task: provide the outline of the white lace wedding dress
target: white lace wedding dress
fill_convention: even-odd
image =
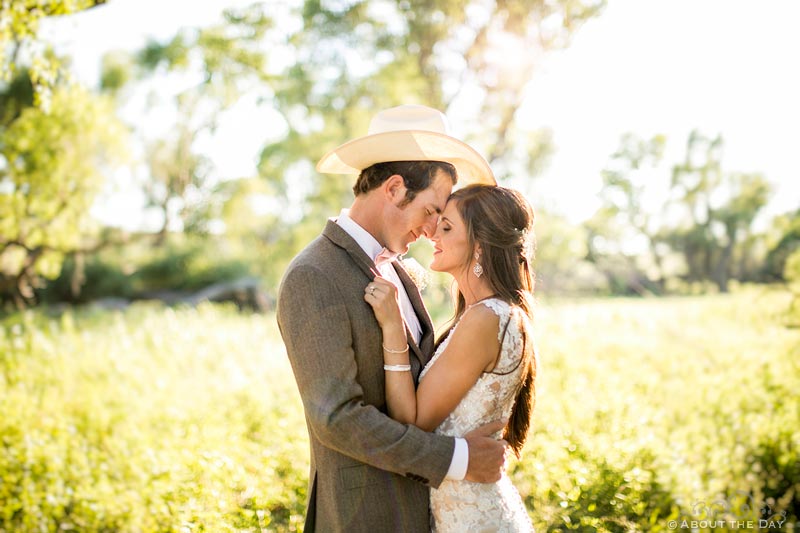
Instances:
[[[534,532],[532,524],[519,494],[504,471],[501,480],[492,484],[445,480],[438,488],[431,491],[432,530],[437,533]],[[484,373],[457,406],[434,432],[443,435],[461,437],[470,431],[486,423],[509,417],[513,406],[522,368],[518,363],[522,354],[522,341],[516,309],[505,302],[493,298],[478,302],[473,305],[485,305],[499,317],[498,340],[503,343],[494,373]],[[457,326],[442,343],[420,376],[421,380],[443,352]],[[507,331],[502,334],[508,322]]]

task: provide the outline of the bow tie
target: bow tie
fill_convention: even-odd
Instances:
[[[391,251],[386,248],[383,248],[374,260],[376,266],[379,267],[383,264],[392,262],[396,259],[399,254],[395,253]]]

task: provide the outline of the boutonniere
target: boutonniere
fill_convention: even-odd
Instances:
[[[418,261],[413,258],[403,258],[401,261],[402,265],[415,285],[416,285],[420,292],[424,290],[429,284],[431,277],[430,272],[421,265]]]

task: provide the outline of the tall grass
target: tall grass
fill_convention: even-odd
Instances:
[[[0,350],[0,532],[77,531],[300,531],[308,466],[308,442],[299,396],[272,316],[239,314],[231,307],[206,305],[196,309],[172,309],[138,303],[124,312],[69,311],[57,317],[35,310],[4,319]],[[780,313],[790,302],[787,293],[751,290],[734,295],[687,298],[542,302],[536,320],[540,365],[534,427],[521,459],[509,467],[539,531],[667,531],[671,520],[757,520],[785,513],[784,532],[799,518],[800,406],[800,332],[783,327]],[[713,527],[697,522],[695,530],[726,530],[731,525]]]
[[[737,295],[635,300],[598,300],[589,302],[542,304],[537,320],[541,370],[533,436],[521,464],[515,469],[515,479],[526,494],[539,530],[656,531],[668,529],[670,519],[750,520],[756,523],[786,511],[792,522],[800,516],[798,493],[800,489],[800,393],[797,386],[800,376],[800,334],[781,325],[789,299],[785,293],[751,290]]]
[[[271,316],[239,315],[230,308],[204,306],[195,311],[137,305],[124,313],[69,312],[56,319],[31,311],[6,321],[0,361],[0,477],[0,531],[191,531],[296,530],[302,518],[308,460],[305,428],[296,388]]]

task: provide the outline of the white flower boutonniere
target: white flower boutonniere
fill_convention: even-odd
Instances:
[[[413,258],[403,258],[401,261],[403,267],[420,292],[424,290],[429,284],[431,277],[430,272],[426,269],[417,261]]]

